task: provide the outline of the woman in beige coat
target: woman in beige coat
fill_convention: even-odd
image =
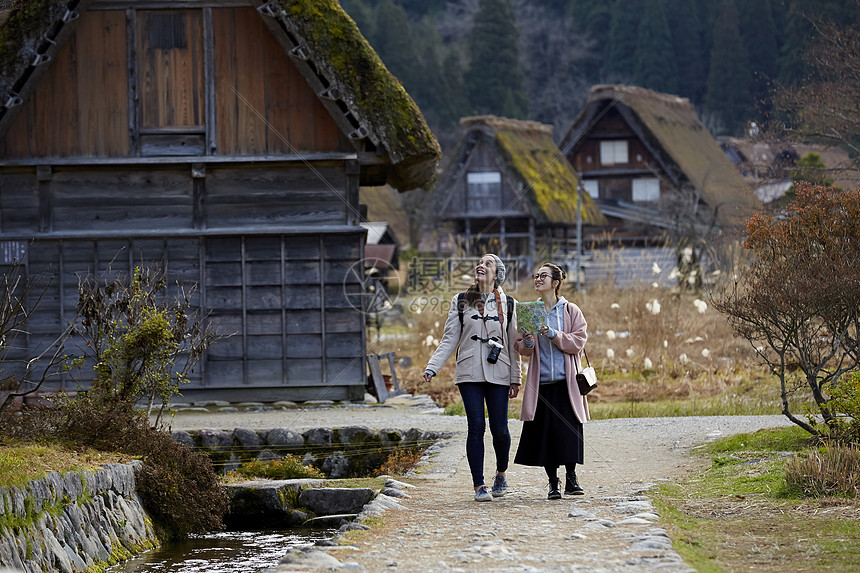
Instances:
[[[450,356],[457,351],[455,381],[460,392],[466,414],[468,428],[466,450],[477,501],[489,501],[504,494],[507,488],[506,473],[508,464],[511,440],[508,428],[508,399],[517,396],[521,379],[520,358],[512,349],[517,335],[515,301],[504,293],[500,286],[505,277],[505,265],[497,255],[487,254],[480,259],[475,270],[475,281],[466,291],[453,297],[440,343],[425,368],[424,378],[427,382],[438,373]],[[485,421],[484,410],[486,404],[496,460],[496,471],[491,494],[487,489],[483,474]]]

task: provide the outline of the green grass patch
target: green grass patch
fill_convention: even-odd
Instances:
[[[701,572],[761,570],[766,571],[783,570],[789,562],[793,571],[858,571],[860,565],[860,501],[848,498],[802,498],[785,487],[785,464],[792,458],[784,453],[801,451],[810,446],[809,435],[798,427],[786,427],[733,436],[706,445],[696,450],[700,455],[712,456],[709,469],[678,484],[662,486],[655,496],[654,503],[667,526],[675,548],[687,563]]]
[[[73,471],[94,470],[111,463],[124,463],[130,460],[130,456],[93,451],[87,452],[78,452],[56,445],[23,444],[19,445],[7,445],[0,446],[0,483],[5,487],[21,487],[34,480],[43,478],[49,471],[56,471],[63,474]]]
[[[655,401],[589,402],[589,408],[592,419],[659,417],[708,416],[727,415],[776,415],[781,414],[781,407],[776,401],[765,399],[747,399],[725,396],[720,397],[662,400]]]

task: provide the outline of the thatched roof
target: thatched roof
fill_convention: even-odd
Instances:
[[[669,175],[674,177],[677,185],[689,184],[700,192],[703,201],[717,212],[720,223],[726,225],[740,225],[761,205],[750,187],[698,118],[694,108],[688,99],[631,86],[613,85],[593,85],[585,105],[560,145],[571,153],[586,139],[588,129],[608,105],[614,105]]]
[[[327,96],[343,103],[359,137],[366,136],[378,147],[387,151],[391,166],[388,175],[388,183],[401,191],[418,187],[429,188],[435,184],[436,167],[441,156],[440,148],[417,106],[397,79],[390,73],[337,0],[277,0],[280,10],[261,10],[261,17],[275,19],[286,38],[286,45],[296,44],[292,55],[310,62],[329,86]],[[2,106],[12,94],[19,94],[34,68],[32,64],[36,54],[45,53],[50,47],[50,41],[56,41],[74,22],[64,22],[67,2],[63,0],[16,0],[5,22],[0,23],[0,119],[7,110]],[[82,0],[77,7],[78,11],[85,10],[88,0]]]
[[[497,149],[507,168],[507,176],[523,190],[521,197],[531,215],[539,223],[575,225],[577,219],[576,210],[578,180],[569,163],[552,139],[552,126],[531,121],[516,120],[487,115],[462,118],[460,122],[463,133],[463,141],[467,140],[471,131],[480,131],[493,138]],[[589,194],[582,193],[581,211],[583,223],[595,225],[605,224],[605,219]],[[456,155],[462,155],[469,152],[462,143]],[[455,159],[452,165],[466,166],[463,159]],[[449,181],[453,181],[461,173],[453,173]]]

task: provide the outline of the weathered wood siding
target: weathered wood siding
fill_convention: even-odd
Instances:
[[[113,11],[105,12],[87,11],[81,17],[72,35],[59,51],[55,61],[44,64],[51,67],[38,84],[34,93],[23,105],[5,135],[0,135],[0,158],[57,157],[77,156],[96,157],[118,157],[128,155],[128,93],[125,13]]]
[[[318,152],[354,152],[354,148],[255,9],[249,6],[162,10],[85,10],[71,35],[38,84],[0,140],[0,158],[96,157],[217,155],[222,156],[264,156]]]
[[[352,161],[318,160],[311,171],[303,160],[246,165],[220,164],[190,168],[187,164],[139,166],[56,165],[51,169],[24,166],[0,168],[0,242],[13,254],[26,249],[26,274],[53,278],[27,328],[27,337],[19,337],[12,358],[32,357],[46,347],[75,315],[79,277],[131,272],[137,265],[165,264],[172,290],[199,288],[195,302],[223,332],[236,334],[212,347],[182,393],[204,399],[259,400],[329,398],[354,399],[363,396],[365,336],[362,297],[364,229],[354,225],[356,176]],[[52,382],[48,387],[72,390],[91,381],[91,363],[82,369]],[[5,255],[0,264],[7,273],[13,255]],[[84,349],[71,347],[68,352],[81,355]]]
[[[343,142],[340,130],[281,46],[275,39],[257,12],[251,8],[225,8],[212,10],[214,45],[214,86],[217,105],[217,155],[256,155],[319,151],[346,150],[350,144]]]

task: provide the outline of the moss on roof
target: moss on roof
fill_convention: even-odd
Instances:
[[[653,147],[664,150],[669,159],[676,164],[685,177],[695,188],[700,190],[705,203],[718,210],[718,218],[723,225],[740,225],[761,205],[750,187],[699,119],[694,108],[688,99],[631,86],[611,85],[599,85],[592,87],[586,108],[591,104],[612,101],[629,109],[653,139],[650,143]],[[568,141],[585,116],[581,113],[564,140]]]
[[[525,191],[524,195],[535,219],[540,222],[563,224],[575,224],[578,180],[569,163],[552,139],[552,126],[535,122],[514,120],[489,116],[465,118],[460,122],[465,126],[483,124],[494,130],[498,149],[511,169],[509,173],[519,179]],[[606,220],[589,194],[583,192],[581,207],[583,224],[604,225]]]
[[[314,62],[336,86],[347,103],[377,135],[388,151],[394,168],[388,180],[389,184],[401,191],[417,187],[430,188],[435,184],[436,168],[441,156],[440,146],[425,121],[419,109],[400,83],[388,70],[352,20],[335,0],[279,0],[296,32],[306,44]]]
[[[28,66],[36,52],[36,44],[42,37],[44,31],[63,15],[66,5],[60,0],[17,0],[4,16],[4,20],[0,23],[0,95],[4,102],[18,77]]]

